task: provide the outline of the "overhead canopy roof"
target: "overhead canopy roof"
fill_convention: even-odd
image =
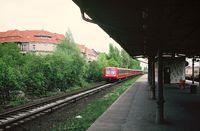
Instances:
[[[200,42],[200,1],[168,0],[73,0],[80,8],[83,12],[87,14],[90,18],[88,19],[84,17],[87,20],[93,22],[97,24],[124,48],[127,52],[133,56],[137,56],[141,55],[146,56],[156,53],[158,49],[162,49],[164,53],[171,53],[186,54],[187,56],[200,55],[199,41]]]

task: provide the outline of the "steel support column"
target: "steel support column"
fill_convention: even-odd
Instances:
[[[194,63],[195,59],[193,57],[192,62],[192,83],[190,87],[190,93],[192,94],[196,94],[197,92],[197,85],[194,84],[195,77],[194,76]]]
[[[152,73],[151,78],[152,78],[151,83],[151,99],[155,100],[156,99],[155,88],[156,88],[155,83],[155,58],[154,56],[151,63],[152,65],[151,75]]]
[[[156,123],[159,124],[163,122],[164,120],[164,103],[163,88],[163,62],[162,57],[162,53],[159,49],[158,54],[158,99],[157,104],[156,119]]]
[[[195,59],[193,57],[192,62],[192,84],[194,84],[194,61]]]
[[[151,65],[152,59],[150,55],[148,58],[148,81],[151,86],[152,81],[151,77],[152,75],[151,76],[152,72],[151,74],[152,70],[152,63]]]
[[[199,88],[200,86],[200,59],[199,62],[199,72],[198,76],[199,82]]]
[[[150,66],[149,57],[148,60],[148,83],[150,83]]]

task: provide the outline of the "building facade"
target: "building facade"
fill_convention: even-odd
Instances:
[[[65,38],[65,36],[61,34],[54,33],[48,32],[50,31],[38,30],[27,30],[23,31],[17,30],[9,30],[5,32],[0,32],[0,43],[13,42],[18,43],[22,53],[32,52],[36,54],[48,54],[53,52],[54,50],[55,52],[56,47],[59,43],[59,42]],[[85,56],[87,61],[89,62],[93,61],[97,59],[98,54],[94,49],[90,49],[88,48],[84,45],[77,44],[77,46],[80,50],[84,57]]]
[[[77,45],[80,50],[80,51],[83,55],[84,56],[85,56],[87,61],[89,62],[97,60],[98,54],[100,54],[93,49],[90,49],[88,48],[84,45],[77,44]]]
[[[37,54],[47,54],[53,52],[56,48],[57,44],[63,39],[64,39],[64,35],[55,33],[52,33],[48,31],[40,30],[27,30],[23,31],[15,30],[11,30],[4,32],[0,32],[0,43],[13,42],[18,43],[18,44],[20,47],[22,53],[31,52],[33,52]]]
[[[186,78],[188,79],[192,79],[193,75],[192,77],[192,67],[191,66],[187,66],[185,69]],[[194,69],[194,79],[197,80],[199,79],[199,75],[200,71],[199,73],[200,69],[200,66],[195,66]]]

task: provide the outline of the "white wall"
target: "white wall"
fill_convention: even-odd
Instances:
[[[163,70],[164,72],[164,67],[169,67],[170,69],[170,83],[179,83],[179,80],[182,79],[184,80],[185,78],[185,58],[183,57],[176,57],[174,58],[163,58]],[[156,81],[158,81],[157,78],[158,74],[157,67],[157,61],[155,67],[156,67],[155,72]]]
[[[57,45],[52,43],[44,43],[33,42],[29,43],[22,43],[22,46],[23,50],[22,51],[30,52],[28,51],[33,52],[31,51],[44,53],[47,52],[53,52],[56,48]]]

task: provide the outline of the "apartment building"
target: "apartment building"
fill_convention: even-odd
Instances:
[[[33,52],[37,54],[47,54],[53,52],[56,48],[57,44],[63,39],[64,39],[64,35],[55,33],[52,33],[48,31],[42,30],[27,30],[23,31],[15,30],[9,30],[5,32],[0,32],[0,42],[2,43],[9,42],[13,42],[18,43],[21,49],[22,53],[31,52]]]
[[[98,55],[99,53],[93,49],[90,49],[85,46],[86,45],[77,44],[78,48],[79,48],[81,53],[85,56],[88,62],[94,61],[97,60]]]
[[[5,32],[0,32],[0,43],[13,42],[18,43],[18,44],[20,47],[22,53],[32,52],[36,54],[45,54],[52,53],[54,50],[55,52],[56,47],[62,39],[66,38],[65,37],[64,35],[56,33],[52,33],[48,31],[42,30],[27,30],[23,31],[17,30],[9,30]],[[94,49],[90,49],[85,46],[86,45],[81,45],[77,44],[77,45],[80,50],[80,51],[86,58],[89,62],[97,59],[98,54]]]

